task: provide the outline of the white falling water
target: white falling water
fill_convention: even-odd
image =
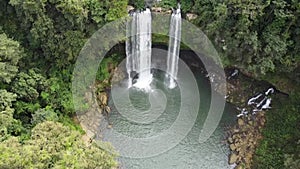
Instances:
[[[138,77],[137,81],[134,85],[135,87],[145,89],[149,88],[150,84],[152,80],[151,67],[151,49],[152,45],[151,40],[151,12],[148,7],[145,11],[139,12],[135,12],[131,14],[132,18],[132,22],[128,24],[126,29],[127,31],[127,37],[130,37],[126,42],[127,67],[127,71],[129,78],[129,87],[133,86],[132,85],[132,81],[131,72],[135,72],[138,73]]]
[[[177,77],[178,69],[178,63],[180,47],[181,31],[181,16],[180,5],[178,5],[178,9],[174,11],[173,12],[171,18],[169,34],[169,44],[167,60],[167,72],[169,76],[169,87],[172,88],[176,87],[176,85],[175,81]]]

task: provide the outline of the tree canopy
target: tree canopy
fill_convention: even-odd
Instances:
[[[82,169],[98,168],[109,169],[116,166],[118,164],[114,161],[115,155],[102,149],[98,145],[94,144],[87,146],[81,139],[81,134],[78,132],[70,129],[57,122],[46,121],[35,126],[32,130],[31,139],[26,141],[22,145],[17,137],[11,137],[0,144],[0,149],[1,153],[0,158],[0,168],[8,168],[12,169],[17,168],[35,168],[39,169],[54,168],[84,168]]]
[[[1,35],[0,33],[0,83],[10,83],[12,79],[13,78],[14,78],[18,71],[18,62],[24,55],[23,49],[21,47],[19,43],[20,42],[14,41],[14,40],[7,37],[6,34],[2,33]]]

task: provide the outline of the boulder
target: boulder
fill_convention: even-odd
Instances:
[[[113,126],[110,124],[106,127],[109,129],[112,129]]]
[[[108,98],[106,93],[105,92],[101,92],[99,96],[99,101],[100,99],[101,105],[102,105],[106,106],[108,102]]]
[[[153,7],[151,8],[153,12],[155,12],[159,13],[163,11],[164,10],[160,7]]]
[[[229,160],[229,164],[233,164],[237,162],[238,157],[235,153],[231,153],[233,154],[230,154]]]
[[[172,10],[168,10],[164,13],[168,14],[172,14]]]
[[[88,104],[89,103],[93,103],[93,96],[92,92],[86,92],[84,97]]]
[[[198,15],[191,13],[187,13],[186,16],[187,20],[190,20],[188,21],[196,19],[198,16]]]
[[[234,151],[236,148],[235,144],[230,144],[230,146],[229,146],[232,151]]]
[[[238,120],[238,124],[239,126],[243,126],[245,124],[243,119],[239,118]]]
[[[92,143],[92,139],[87,135],[86,134],[82,136],[82,139],[86,146],[88,146]]]
[[[108,113],[110,113],[111,110],[109,106],[105,106],[105,111]]]
[[[119,69],[116,67],[113,72],[113,77],[112,75],[110,82],[111,80],[111,84],[116,84],[123,80],[125,77],[125,76],[124,72],[120,69]]]
[[[236,148],[237,147],[241,147],[242,143],[238,142],[234,144]]]
[[[241,131],[239,129],[235,129],[234,128],[233,133],[239,133]]]
[[[127,10],[128,12],[133,10],[136,9],[132,6],[128,5],[127,8]]]
[[[245,164],[251,164],[251,162],[252,156],[248,154],[247,154],[244,160],[245,160]]]

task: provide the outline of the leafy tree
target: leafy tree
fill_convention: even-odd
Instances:
[[[116,167],[115,154],[111,154],[102,149],[94,144],[90,146],[85,145],[81,139],[81,135],[77,132],[73,131],[59,123],[53,122],[45,122],[37,125],[32,131],[31,139],[24,142],[24,144],[20,144],[18,138],[12,137],[4,142],[0,143],[0,168],[35,168],[39,169],[52,168],[98,168],[109,169],[113,167]]]
[[[40,109],[34,112],[34,114],[32,116],[31,123],[34,125],[38,125],[36,124],[41,123],[45,121],[58,121],[59,118],[58,117],[56,113],[52,110],[48,108],[44,108],[46,109]]]
[[[19,135],[20,133],[23,129],[21,124],[20,121],[17,120],[13,118],[13,112],[14,110],[10,108],[8,108],[0,112],[0,142],[7,139],[9,136],[14,135]]]
[[[126,8],[128,1],[124,0],[119,1],[79,0],[66,1],[62,0],[45,0],[41,1],[23,0],[2,0],[0,4],[0,17],[1,33],[5,32],[9,37],[13,37],[21,43],[10,39],[4,34],[0,34],[0,105],[0,135],[0,152],[0,168],[98,168],[111,168],[116,166],[115,155],[107,152],[94,144],[88,147],[81,141],[79,130],[73,123],[69,116],[74,113],[71,91],[71,81],[73,65],[85,41],[98,29],[106,23],[127,15]],[[60,121],[72,128],[66,127],[59,123],[47,121]],[[33,126],[31,136],[28,134]],[[18,62],[21,57],[23,62]],[[24,52],[20,44],[25,48]],[[17,71],[20,66],[20,73]],[[22,126],[26,127],[27,132]]]
[[[12,106],[12,102],[16,101],[16,96],[17,98],[16,94],[5,91],[7,90],[0,89],[0,111],[3,111],[7,109],[7,108],[11,108]]]
[[[23,72],[19,73],[12,85],[12,91],[17,94],[18,99],[20,99],[24,101],[31,102],[35,100],[39,97],[41,92],[46,89],[47,85],[47,82],[45,77],[39,73],[38,74],[39,70],[37,69],[30,69],[28,72],[28,73]]]
[[[18,34],[22,34],[22,42],[29,50],[30,55],[28,59],[34,59],[42,65],[49,68],[51,65],[60,68],[64,68],[74,62],[81,48],[87,39],[99,28],[105,23],[127,15],[126,9],[128,1],[126,0],[101,1],[95,0],[74,0],[70,1],[54,0],[37,1],[25,0],[10,0],[6,6],[11,10],[4,11],[4,15],[12,10],[11,14],[15,15],[15,25],[20,29],[15,29],[22,32],[13,32]],[[7,31],[9,24],[4,22],[4,31]]]
[[[6,34],[0,34],[0,82],[5,83],[10,83],[12,79],[13,78],[14,78],[18,71],[18,66],[17,66],[19,59],[23,57],[24,53],[23,54],[23,50],[18,42],[11,39],[6,36]]]
[[[128,4],[128,0],[114,0],[110,1],[111,5],[110,3],[109,8],[107,15],[106,16],[106,20],[108,21],[112,21],[120,18],[127,15],[127,11],[123,9],[126,9]]]
[[[141,9],[145,8],[145,4],[146,5],[144,0],[130,0],[129,3],[131,5],[136,9]]]
[[[284,1],[282,0],[270,1],[212,1],[195,0],[195,4],[192,10],[200,15],[195,22],[205,31],[216,46],[224,60],[229,59],[229,65],[238,67],[254,76],[259,77],[268,73],[275,72],[280,73],[291,72],[297,68],[300,62],[299,55],[299,50],[296,44],[298,44],[299,32],[297,26],[299,19],[299,5],[294,1]]]
[[[41,95],[42,95],[42,91],[46,90],[48,86],[47,83],[46,78],[42,75],[40,74],[38,69],[31,69],[26,72],[22,72],[18,74],[12,83],[10,87],[12,91],[16,94],[17,98],[17,100],[13,105],[15,109],[15,112],[14,117],[22,121],[24,125],[28,128],[30,125],[31,127],[31,122],[32,114],[40,108],[44,106],[46,106],[46,104]]]
[[[54,110],[62,113],[66,115],[73,115],[74,113],[73,98],[72,99],[71,87],[70,83],[72,74],[71,73],[71,69],[66,71],[66,69],[62,71],[56,71],[51,74],[52,78],[48,79],[49,84],[49,88],[42,93],[42,96],[44,100],[46,100],[47,105],[51,106]]]
[[[11,108],[12,104],[12,102],[16,101],[16,95],[14,94],[1,89],[0,92],[0,142],[6,139],[11,135],[18,135],[22,131],[22,127],[21,123],[13,118],[14,109]]]
[[[178,1],[176,0],[164,0],[166,1],[162,1],[158,4],[161,6],[165,8],[176,8],[177,6]]]

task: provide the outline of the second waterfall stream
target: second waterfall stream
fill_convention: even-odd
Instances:
[[[128,87],[134,86],[138,88],[145,89],[149,89],[152,80],[151,67],[151,59],[152,37],[152,33],[151,26],[152,22],[151,12],[149,8],[145,8],[147,9],[143,11],[137,11],[130,13],[132,20],[127,23],[126,30],[127,37],[126,44],[126,53],[127,57],[126,61],[126,65],[128,76]],[[167,69],[166,84],[171,88],[176,87],[176,80],[178,69],[178,63],[180,46],[181,30],[181,16],[180,5],[178,5],[178,9],[173,11],[171,18],[169,32],[169,42],[167,60]],[[133,82],[133,75],[134,73],[138,75],[134,84]]]

